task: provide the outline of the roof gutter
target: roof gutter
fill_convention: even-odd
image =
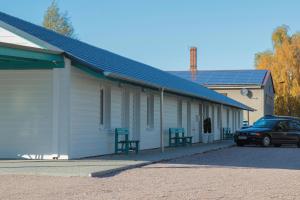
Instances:
[[[149,87],[156,88],[160,90],[162,89],[166,91],[166,90],[172,92],[179,94],[184,94],[186,95],[195,97],[212,102],[222,104],[229,106],[234,107],[245,110],[254,111],[254,109],[244,105],[244,107],[240,107],[223,102],[215,101],[211,101],[213,100],[200,96],[196,96],[193,94],[172,89],[168,88],[162,87],[159,85],[153,84],[135,79],[123,76],[120,75],[112,72],[106,71],[103,72],[103,73],[106,77],[118,79],[126,81],[135,83],[141,85],[145,85]]]

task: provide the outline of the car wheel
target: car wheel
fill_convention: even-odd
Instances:
[[[270,146],[271,142],[271,138],[268,136],[264,136],[262,140],[262,146],[266,147]]]
[[[274,144],[274,147],[281,147],[281,144]]]
[[[239,147],[244,146],[244,143],[239,141],[238,141],[236,142],[237,146],[241,146]]]

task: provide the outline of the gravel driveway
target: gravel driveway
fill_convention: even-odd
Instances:
[[[296,148],[286,148],[232,147],[234,148],[225,149],[175,160],[169,162],[150,165],[141,168],[125,171],[102,178],[58,177],[34,176],[0,176],[0,199],[28,199],[32,200],[39,199],[120,199],[232,199],[300,199],[300,149]]]

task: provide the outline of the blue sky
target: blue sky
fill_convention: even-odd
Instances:
[[[249,69],[254,68],[254,56],[256,52],[272,49],[271,34],[276,27],[285,24],[289,26],[291,33],[300,30],[300,1],[285,0],[253,0],[249,1],[231,0],[202,0],[153,0],[149,1],[135,0],[122,1],[116,0],[88,0],[84,1],[74,0],[58,0],[59,6],[62,11],[68,11],[79,39],[94,45],[114,52],[119,54],[165,70],[183,70],[189,67],[189,46],[198,46],[198,69]],[[38,1],[34,0],[1,0],[1,11],[41,25],[44,12],[50,4],[51,0]]]

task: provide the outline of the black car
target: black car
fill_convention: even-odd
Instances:
[[[240,130],[235,133],[234,138],[235,143],[239,146],[242,146],[246,144],[258,144],[266,147],[272,145],[279,148],[283,144],[295,144],[300,148],[300,120],[296,118],[263,118],[254,123],[252,127]]]

